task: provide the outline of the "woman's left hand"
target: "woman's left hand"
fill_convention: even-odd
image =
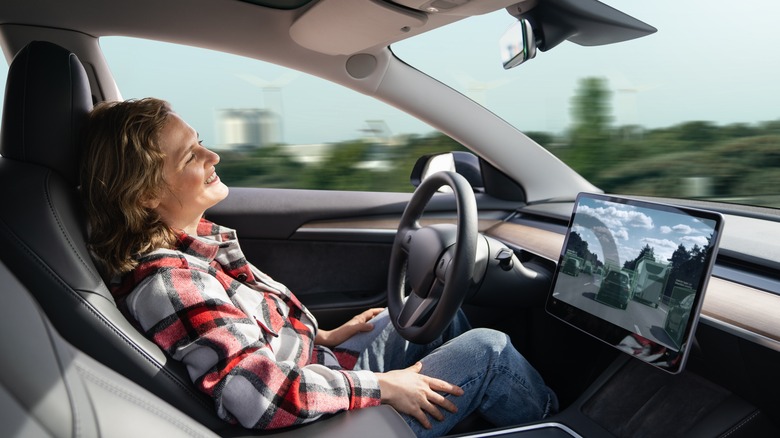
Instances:
[[[373,330],[373,325],[367,322],[385,309],[381,308],[371,308],[357,315],[344,324],[333,330],[318,330],[315,340],[315,344],[321,345],[327,347],[334,347],[342,343],[356,334],[362,332],[367,332]]]

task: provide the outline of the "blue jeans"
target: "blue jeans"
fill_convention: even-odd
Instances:
[[[557,411],[558,403],[555,394],[547,387],[538,373],[512,345],[507,335],[498,331],[482,328],[472,329],[463,313],[459,312],[440,338],[427,345],[413,344],[402,338],[389,322],[385,311],[372,321],[375,326],[368,344],[359,357],[355,369],[367,369],[377,372],[382,372],[409,367],[418,361],[423,363],[422,373],[460,386],[465,392],[462,396],[445,396],[457,406],[459,412],[453,413],[442,410],[446,418],[440,422],[431,418],[432,429],[425,429],[412,417],[401,414],[418,437],[431,437],[444,435],[459,422],[473,412],[477,412],[497,427],[513,425],[539,420]]]

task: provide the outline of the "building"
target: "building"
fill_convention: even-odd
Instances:
[[[215,149],[228,150],[242,150],[263,147],[281,143],[281,119],[275,112],[263,109],[249,108],[237,109],[217,109],[217,138]]]

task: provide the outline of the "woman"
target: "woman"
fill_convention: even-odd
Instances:
[[[195,385],[214,398],[219,416],[249,428],[271,429],[314,421],[326,414],[388,403],[396,409],[419,436],[439,436],[475,409],[497,426],[515,424],[543,418],[556,410],[558,401],[536,372],[511,345],[505,334],[487,329],[471,329],[461,313],[440,339],[429,345],[413,345],[402,339],[388,322],[386,310],[369,309],[332,331],[318,329],[315,319],[287,288],[254,267],[244,257],[234,231],[202,219],[205,211],[225,198],[229,192],[215,171],[220,158],[201,144],[196,131],[177,115],[165,101],[151,98],[98,104],[91,113],[86,134],[86,155],[81,184],[91,229],[90,246],[122,310],[138,328],[175,359],[184,362]]]

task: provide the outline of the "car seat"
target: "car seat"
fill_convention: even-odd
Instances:
[[[216,416],[212,401],[194,387],[180,364],[167,358],[163,352],[134,328],[120,312],[91,259],[86,247],[84,214],[78,191],[80,130],[92,106],[92,99],[85,70],[75,55],[61,47],[48,42],[34,41],[16,55],[9,68],[0,138],[0,198],[3,207],[0,213],[0,258],[31,292],[62,336],[79,349],[158,395],[214,430],[227,426]]]
[[[50,42],[34,41],[21,50],[14,58],[9,68],[0,136],[0,251],[0,259],[30,292],[61,336],[75,347],[154,394],[221,435],[237,436],[257,433],[227,423],[218,417],[211,398],[196,389],[181,363],[168,358],[156,345],[144,337],[120,312],[91,258],[86,245],[86,220],[77,187],[80,155],[80,130],[92,106],[92,99],[85,70],[76,55]],[[375,436],[412,436],[411,430],[390,406],[382,406],[341,414],[305,427],[281,432],[278,436],[342,436],[368,430]]]
[[[177,437],[217,437],[213,432],[137,385],[79,351],[62,339],[30,296],[2,263],[0,263],[0,289],[4,304],[0,309],[0,328],[5,333],[23,333],[24,336],[0,336],[0,413],[0,436],[11,437],[51,436],[60,438],[110,436],[144,436],[153,431],[156,436]]]

